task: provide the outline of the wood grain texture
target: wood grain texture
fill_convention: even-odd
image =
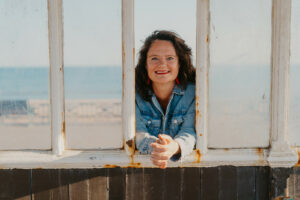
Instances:
[[[89,186],[88,175],[88,171],[87,169],[83,169],[77,170],[73,169],[75,170],[70,170],[69,177],[69,199],[72,200],[89,199]]]
[[[202,186],[201,179],[201,168],[185,168],[181,169],[183,170],[182,194],[182,198],[183,200],[187,199],[192,200],[196,200],[200,199],[201,195],[201,190]]]
[[[109,185],[109,200],[116,200],[125,199],[126,193],[126,170],[128,169],[118,168],[110,168],[112,169],[108,169]]]
[[[91,169],[88,171],[88,175],[89,185],[88,183],[89,196],[90,200],[104,200],[108,199],[108,186],[107,169]]]
[[[210,200],[217,200],[219,196],[219,192],[220,188],[219,183],[219,169],[218,167],[215,167],[211,168],[202,168],[201,171],[201,199]]]
[[[10,200],[11,199],[15,199],[30,200],[31,198],[30,192],[31,188],[29,187],[31,186],[30,179],[30,170],[23,170],[19,169],[17,170],[13,170],[9,169],[11,170],[0,170],[0,199]]]
[[[165,170],[165,180],[166,180],[165,184],[165,189],[164,198],[167,199],[178,200],[183,199],[182,196],[182,191],[184,183],[183,176],[184,178],[184,170],[181,168],[169,168]]]
[[[144,200],[171,199],[190,200],[197,199],[212,200],[216,199],[267,200],[282,195],[287,186],[291,196],[295,199],[300,199],[300,168],[281,168],[271,169],[268,167],[242,167],[220,166],[209,168],[168,168],[164,170],[155,168],[129,168],[93,169],[46,169],[24,170],[15,169],[13,170],[0,170],[0,199],[17,199],[24,200],[35,199],[51,199],[55,200],[74,199],[86,199],[91,200],[102,199],[106,200],[111,199],[133,199]]]
[[[270,169],[267,167],[254,167],[256,168],[255,175],[255,183],[256,191],[255,189],[256,200],[268,200],[269,198],[269,191],[270,187],[269,187]]]
[[[46,199],[53,200],[67,200],[68,198],[68,184],[67,186],[68,178],[68,171],[66,170],[54,169],[48,170],[50,169],[39,169],[37,170],[32,170],[32,199],[37,200],[42,200]]]
[[[145,168],[144,171],[144,200],[150,200],[159,199],[164,200],[165,198],[166,184],[166,180],[165,178],[166,174],[166,170],[162,169],[154,168]]]
[[[237,199],[237,168],[232,166],[221,166],[223,167],[218,167],[219,171],[219,200],[228,199],[233,200]]]
[[[144,169],[142,168],[129,168],[127,169],[126,180],[126,200],[142,200],[144,195],[143,196],[144,192]]]
[[[237,199],[250,200],[254,200],[256,199],[255,194],[255,170],[257,170],[253,167],[238,167],[237,170]]]

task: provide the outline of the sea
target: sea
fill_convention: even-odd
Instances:
[[[75,67],[65,66],[64,71],[65,99],[121,99],[122,95],[122,70],[121,66],[87,66]],[[269,96],[270,92],[270,83],[271,79],[270,74],[270,67],[262,66],[257,67],[253,66],[243,67],[234,67],[226,66],[220,67],[210,68],[210,78],[209,85],[211,98],[242,97],[249,98],[249,96],[255,96],[262,95]],[[12,100],[49,99],[49,68],[45,67],[0,67],[0,100]],[[298,102],[300,95],[300,66],[291,67],[290,75],[291,79],[290,83],[291,87],[291,97],[296,97]]]
[[[65,98],[68,99],[120,99],[122,96],[122,67],[86,67],[65,67],[64,70]],[[49,99],[49,68],[45,67],[0,67],[0,100],[10,100]]]

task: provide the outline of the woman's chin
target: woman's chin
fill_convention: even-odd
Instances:
[[[157,84],[161,85],[166,84],[172,84],[176,81],[174,80],[167,80],[169,79],[165,80],[159,79],[161,80],[157,80],[153,81],[153,84]]]

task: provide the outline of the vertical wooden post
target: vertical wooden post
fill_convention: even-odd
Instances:
[[[62,0],[48,0],[48,15],[49,49],[50,71],[50,94],[51,114],[52,148],[53,153],[57,155],[61,155],[63,153],[65,141],[65,125],[64,102],[64,84],[63,51],[63,34],[62,11]]]
[[[134,0],[122,0],[122,67],[123,79],[122,86],[123,84],[122,105],[122,127],[124,139],[125,140],[124,145],[125,149],[128,154],[133,156],[135,148],[135,59],[134,36]]]
[[[272,62],[271,96],[271,148],[268,160],[271,167],[282,167],[286,166],[289,167],[297,162],[297,155],[290,147],[287,140],[288,128],[289,91],[289,78],[290,56],[290,41],[291,19],[291,0],[273,0],[272,21],[272,57],[271,64]]]
[[[200,152],[201,154],[205,154],[207,150],[207,121],[208,115],[207,116],[208,101],[208,81],[209,59],[209,37],[210,21],[209,0],[197,0],[197,4],[196,35],[196,123],[197,143],[196,147]]]

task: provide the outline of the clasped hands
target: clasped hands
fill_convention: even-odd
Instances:
[[[168,135],[163,134],[160,134],[158,135],[159,139],[149,145],[152,147],[151,157],[150,159],[154,165],[158,166],[158,167],[163,169],[167,167],[167,161],[174,155],[178,153],[180,153],[180,148],[179,144]]]

